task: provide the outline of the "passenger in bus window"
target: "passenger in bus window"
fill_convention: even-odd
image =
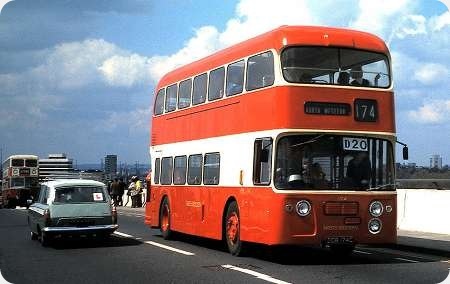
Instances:
[[[349,73],[347,72],[341,72],[340,71],[339,76],[337,81],[339,85],[349,85],[350,77]]]
[[[370,86],[370,82],[366,79],[363,78],[363,74],[362,67],[360,66],[356,66],[351,69],[351,76],[353,80],[351,81],[351,85],[356,86]]]
[[[355,157],[348,162],[347,169],[347,176],[350,180],[352,186],[365,187],[369,186],[370,175],[370,171],[371,167],[369,158],[367,152],[358,152]]]
[[[322,188],[327,186],[327,183],[325,179],[325,174],[322,169],[319,163],[314,163],[311,168],[310,173],[310,180],[313,187],[314,188]]]

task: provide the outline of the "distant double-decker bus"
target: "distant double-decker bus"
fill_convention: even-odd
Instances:
[[[3,206],[9,208],[14,208],[17,206],[27,206],[27,200],[36,195],[39,186],[38,183],[39,174],[38,161],[38,157],[34,155],[11,155],[3,163],[3,175],[1,196],[2,198]]]
[[[396,201],[394,161],[394,149],[396,137],[390,54],[384,42],[374,35],[353,30],[319,27],[283,26],[274,30],[225,49],[205,58],[171,71],[159,81],[155,94],[151,131],[150,151],[152,167],[151,191],[147,199],[145,223],[161,229],[164,238],[169,238],[173,231],[209,238],[225,240],[231,253],[238,256],[248,242],[272,245],[321,245],[340,252],[351,252],[356,244],[396,243]]]

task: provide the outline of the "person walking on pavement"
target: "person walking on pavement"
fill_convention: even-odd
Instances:
[[[120,178],[119,181],[119,195],[117,199],[118,201],[118,206],[123,206],[123,197],[126,187],[126,185],[124,181],[123,182],[123,178]]]
[[[136,207],[142,207],[142,198],[143,188],[142,183],[139,178],[136,177],[136,189],[137,193],[136,198]]]
[[[132,204],[131,207],[134,208],[135,206],[135,197],[134,197],[136,194],[135,188],[136,190],[135,176],[133,176],[129,185],[128,186],[128,190],[127,195],[131,197]],[[128,204],[128,201],[127,202]]]
[[[141,195],[142,191],[142,184],[138,178],[136,177],[138,176],[133,176],[132,179],[132,181],[129,186],[128,189],[130,191],[130,195],[132,200],[132,208],[142,207],[142,199]]]
[[[118,200],[120,192],[119,183],[118,179],[116,178],[115,178],[111,185],[111,195],[114,205],[114,206],[118,206]]]

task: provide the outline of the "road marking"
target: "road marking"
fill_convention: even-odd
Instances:
[[[168,246],[151,241],[147,241],[144,243],[159,247],[165,249],[182,254],[190,256],[194,255],[196,254],[186,251],[182,250]]]
[[[357,250],[354,250],[354,252],[362,254],[371,255],[374,253]]]
[[[286,282],[272,277],[268,275],[257,272],[247,269],[242,268],[227,264],[228,265],[220,265],[224,268],[225,268],[238,271],[241,272],[254,276],[257,278],[268,282],[280,284],[290,284],[290,282]]]
[[[113,234],[124,237],[130,238],[134,238],[134,236],[127,234],[117,231],[116,230]]]
[[[394,258],[401,261],[405,261],[413,263],[419,263],[419,261],[412,260],[403,258]]]

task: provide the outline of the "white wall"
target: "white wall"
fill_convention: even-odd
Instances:
[[[398,205],[397,209],[398,215],[398,221],[397,225],[399,230],[404,230],[424,232],[443,234],[450,235],[450,190],[416,189],[397,189],[397,201]]]

